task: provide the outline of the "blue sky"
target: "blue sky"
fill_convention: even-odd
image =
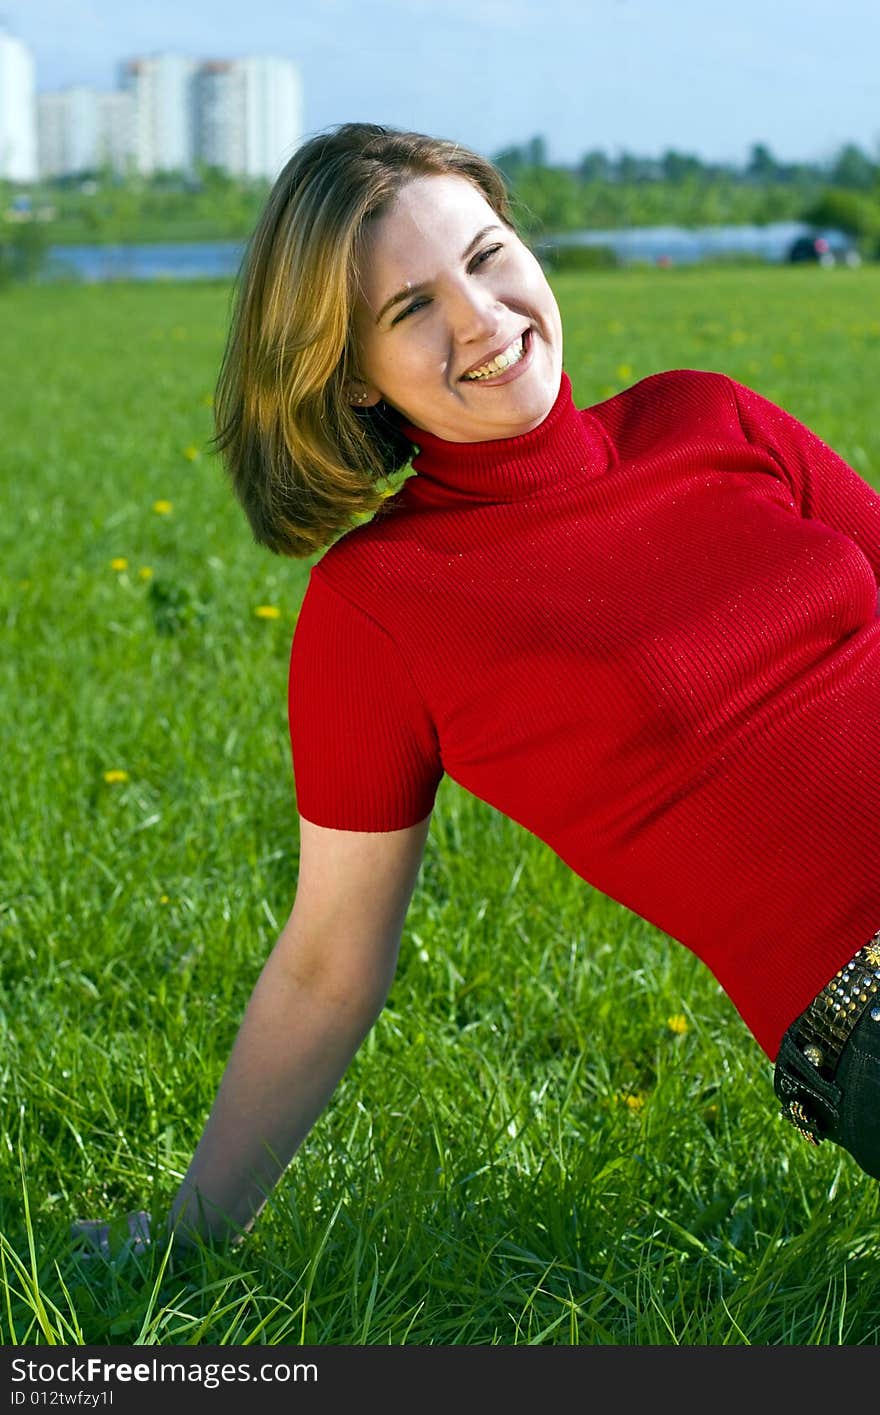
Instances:
[[[670,147],[718,160],[744,162],[753,143],[765,142],[781,160],[827,160],[846,142],[856,142],[875,159],[880,157],[880,5],[877,0],[737,0],[724,5],[704,0],[345,0],[150,0],[149,5],[112,0],[0,0],[0,19],[35,55],[40,92],[78,82],[114,88],[118,59],[168,49],[204,58],[275,52],[297,62],[303,79],[305,135],[351,119],[384,122],[458,140],[487,155],[541,133],[551,161],[573,162],[592,147],[657,156]]]

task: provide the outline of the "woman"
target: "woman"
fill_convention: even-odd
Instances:
[[[717,977],[776,1068],[775,1085],[787,1116],[808,1139],[843,1144],[871,1175],[880,1175],[880,1005],[880,876],[874,867],[880,787],[873,736],[880,713],[880,495],[791,415],[723,375],[684,369],[657,374],[592,409],[576,410],[565,372],[560,310],[538,262],[516,233],[502,177],[488,161],[450,142],[355,122],[305,143],[280,175],[252,240],[218,388],[218,442],[257,542],[282,555],[321,555],[311,572],[290,655],[290,731],[302,836],[294,909],[255,987],[206,1128],[166,1222],[179,1241],[245,1234],[383,1008],[443,771],[549,844],[578,874],[696,952]],[[414,453],[414,474],[389,496],[387,481]],[[133,1215],[132,1234],[148,1234],[147,1215]],[[105,1244],[105,1225],[79,1229]]]

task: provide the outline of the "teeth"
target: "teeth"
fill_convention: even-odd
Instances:
[[[463,376],[465,380],[474,381],[481,378],[486,378],[503,371],[517,362],[523,356],[524,350],[523,334],[521,335],[505,350],[493,360],[477,369]]]

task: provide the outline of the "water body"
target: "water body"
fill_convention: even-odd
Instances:
[[[167,242],[144,244],[92,245],[84,244],[51,246],[46,279],[70,278],[88,283],[103,283],[122,280],[137,281],[228,279],[236,274],[244,252],[244,241],[202,241],[198,242]]]
[[[795,239],[813,229],[803,222],[789,221],[757,225],[739,225],[690,228],[664,226],[618,230],[566,232],[554,238],[555,245],[585,245],[610,247],[624,265],[638,262],[682,264],[693,264],[713,255],[752,255],[774,263],[784,262]]]
[[[67,245],[51,247],[48,278],[70,278],[86,282],[229,279],[236,275],[246,246],[240,240],[106,245]],[[783,262],[793,241],[811,228],[800,222],[777,222],[763,226],[749,225],[704,227],[691,229],[673,226],[568,232],[553,238],[554,243],[610,246],[622,264],[643,263],[693,264],[716,254],[748,254],[773,262]]]

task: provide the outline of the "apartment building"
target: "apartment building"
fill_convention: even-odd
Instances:
[[[164,53],[127,59],[118,66],[118,88],[106,92],[82,84],[34,95],[34,63],[25,47],[0,32],[0,172],[21,181],[70,176],[109,169],[121,173],[132,170],[147,176],[162,172],[194,173],[199,164],[211,165],[239,178],[273,180],[302,138],[302,88],[296,64],[273,55],[217,60],[196,60],[180,54]]]
[[[32,54],[23,43],[5,30],[0,30],[0,178],[19,183],[33,182],[37,176],[37,134],[35,88],[35,67]]]
[[[273,180],[302,138],[302,95],[298,71],[292,62],[273,57],[252,57],[243,59],[204,62],[198,67],[194,80],[194,104],[196,116],[196,148],[201,161],[240,177]]]
[[[37,135],[38,169],[40,177],[63,177],[109,169],[118,173],[126,172],[133,160],[134,144],[135,107],[133,95],[121,90],[100,91],[86,86],[72,86],[61,91],[39,94],[37,98]]]
[[[196,160],[196,121],[193,78],[197,68],[196,62],[185,56],[168,53],[123,61],[119,70],[119,88],[131,96],[134,108],[133,141],[133,160],[135,169],[146,176],[160,171],[193,171]]]

